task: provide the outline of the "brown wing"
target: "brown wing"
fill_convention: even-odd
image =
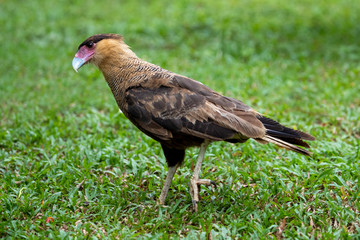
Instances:
[[[240,134],[250,138],[260,138],[264,136],[265,132],[265,128],[262,122],[258,119],[261,115],[248,106],[236,99],[224,96],[216,92],[205,85],[201,83],[186,77],[178,75],[175,75],[172,82],[181,88],[189,90],[206,98],[206,104],[211,113],[212,112],[214,116],[216,121],[222,126],[233,129]]]
[[[157,78],[157,83],[163,82],[162,86],[158,84],[153,84],[153,89],[150,84],[146,84],[130,88],[126,92],[126,100],[128,107],[127,115],[130,120],[143,131],[152,137],[158,140],[171,140],[175,135],[182,134],[213,140],[245,139],[250,138],[259,138],[265,136],[265,129],[262,124],[256,117],[256,113],[250,108],[239,101],[224,97],[202,84],[193,80],[184,78],[181,82],[175,77],[166,81]]]
[[[238,111],[242,112],[247,111],[252,111],[252,108],[248,106],[240,101],[236,99],[224,96],[216,92],[210,88],[203,84],[199,82],[189,78],[180,75],[176,75],[172,78],[171,82],[176,85],[182,88],[184,88],[201,95],[205,96],[209,102],[213,103],[229,111]]]

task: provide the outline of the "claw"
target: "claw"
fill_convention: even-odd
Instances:
[[[216,189],[217,189],[217,185],[214,181],[210,180],[210,184]]]
[[[199,177],[201,166],[204,156],[207,147],[210,142],[209,140],[205,140],[201,145],[198,157],[194,171],[193,175],[190,181],[190,192],[193,203],[194,211],[197,212],[198,208],[197,203],[199,200],[199,185],[201,184],[210,185],[212,181],[205,179],[199,179]]]
[[[210,185],[216,189],[217,189],[217,185],[214,181],[207,179],[200,179],[196,181],[196,184],[199,185],[208,185],[208,186]]]
[[[197,202],[196,200],[193,200],[193,208],[194,212],[197,212],[198,211],[198,207]]]
[[[199,190],[200,192],[200,185],[204,185],[211,186],[214,193],[214,188],[217,189],[217,185],[214,181],[207,179],[197,179],[199,180],[192,179],[190,182],[190,193],[193,203],[193,208],[196,213],[198,209],[198,203],[200,199]]]

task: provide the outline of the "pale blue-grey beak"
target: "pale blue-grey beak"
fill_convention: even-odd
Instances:
[[[81,66],[85,64],[85,60],[77,57],[74,57],[72,63],[72,65],[75,71],[78,72],[78,70]]]

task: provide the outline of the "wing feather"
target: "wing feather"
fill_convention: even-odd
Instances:
[[[265,134],[265,129],[261,122],[257,119],[256,114],[252,109],[239,101],[224,97],[202,84],[193,80],[180,78],[180,83],[172,81],[159,85],[154,88],[147,86],[132,87],[126,91],[126,100],[128,104],[128,118],[137,126],[151,137],[169,140],[176,134],[180,133],[206,139],[215,140],[225,140],[235,138],[241,139],[254,138],[262,138]]]

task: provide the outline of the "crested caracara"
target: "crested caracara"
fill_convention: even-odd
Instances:
[[[195,212],[199,198],[199,184],[214,185],[213,181],[198,178],[207,145],[214,141],[225,141],[233,143],[242,143],[251,138],[261,143],[273,143],[281,147],[306,155],[311,153],[302,147],[309,148],[308,144],[302,140],[314,140],[315,138],[309,134],[286,127],[275,121],[260,114],[239,100],[221,95],[200,82],[172,72],[138,58],[134,52],[124,42],[122,36],[115,34],[98,34],[90,37],[80,44],[72,63],[75,72],[86,63],[92,63],[101,70],[110,88],[119,107],[128,119],[143,132],[160,143],[162,147],[168,166],[168,173],[159,198],[159,203],[164,204],[174,174],[184,159],[186,148],[193,146],[201,146],[194,172],[190,182],[190,190]]]

